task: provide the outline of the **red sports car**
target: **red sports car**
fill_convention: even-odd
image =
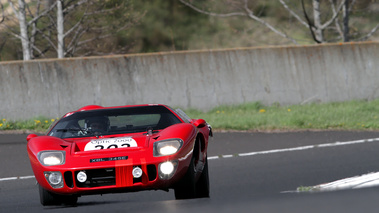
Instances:
[[[40,200],[42,205],[68,204],[75,205],[79,196],[83,195],[139,191],[144,190],[165,190],[174,189],[176,199],[183,199],[209,197],[209,185],[207,155],[208,140],[212,133],[211,127],[202,119],[191,119],[181,110],[175,110],[165,105],[152,104],[148,105],[142,105],[107,107],[92,105],[84,107],[76,111],[67,113],[50,128],[45,136],[39,136],[32,134],[27,137],[27,149],[33,171],[39,186]]]

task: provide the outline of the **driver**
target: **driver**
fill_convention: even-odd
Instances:
[[[109,119],[106,117],[93,117],[86,120],[87,128],[91,128],[92,132],[93,131],[99,132],[98,131],[102,132],[106,132],[108,130],[109,124]]]

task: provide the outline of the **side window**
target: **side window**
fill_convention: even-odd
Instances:
[[[60,119],[58,119],[54,121],[49,127],[46,132],[46,134],[50,132],[55,125],[56,125],[59,120]],[[52,136],[51,134],[50,136]]]
[[[53,130],[49,133],[49,136],[53,136],[57,137],[62,138],[64,137],[65,131],[61,130],[64,129],[66,129],[68,125],[69,122],[67,121],[62,121],[64,122],[60,122],[55,125]]]
[[[186,113],[182,110],[178,108],[178,109],[175,110],[177,113],[185,122],[189,123],[191,119],[187,114],[186,116]]]

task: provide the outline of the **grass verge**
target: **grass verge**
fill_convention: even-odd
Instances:
[[[324,130],[328,129],[349,130],[379,130],[379,100],[371,101],[352,101],[340,103],[331,103],[283,106],[276,104],[269,106],[265,106],[258,102],[232,106],[223,106],[217,107],[207,112],[203,112],[196,110],[187,110],[186,113],[192,118],[203,118],[216,129],[227,130],[255,130],[260,131],[283,130],[290,130],[319,129]]]
[[[6,118],[2,118],[0,121],[0,131],[3,130],[30,130],[38,132],[45,132],[48,128],[56,119],[54,119],[43,117],[37,117],[29,120],[19,121],[15,121],[7,120]]]
[[[185,112],[192,118],[203,118],[217,130],[236,130],[267,131],[280,130],[284,131],[301,130],[362,130],[379,130],[379,99],[370,101],[353,101],[337,103],[316,103],[303,105],[281,106],[277,103],[270,106],[266,106],[258,102],[248,103],[232,106],[220,106],[206,112],[204,112],[194,109],[189,109]],[[5,118],[0,118],[0,130],[25,130],[44,131],[56,120],[50,118],[40,117],[24,121],[10,121]]]

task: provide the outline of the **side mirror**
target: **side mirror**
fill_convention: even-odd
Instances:
[[[206,126],[207,123],[206,122],[204,119],[192,119],[191,123],[197,127],[197,128],[201,128],[205,126]]]
[[[26,139],[27,141],[27,142],[31,139],[35,137],[37,137],[37,135],[35,134],[29,134]]]

